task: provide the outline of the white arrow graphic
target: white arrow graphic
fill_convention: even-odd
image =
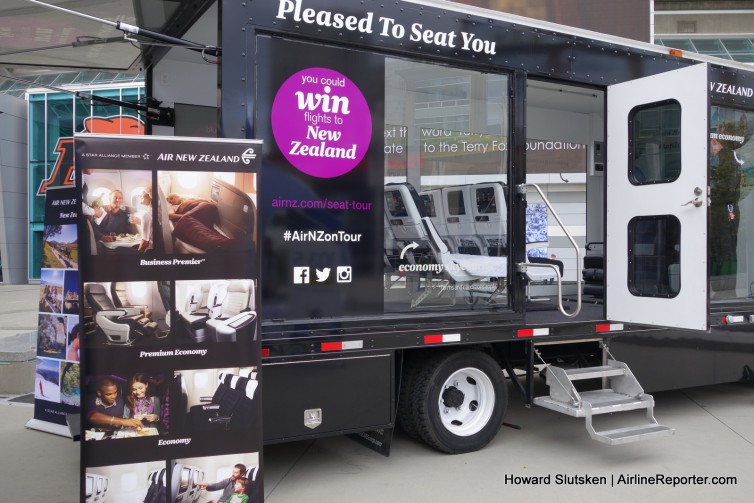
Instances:
[[[415,249],[419,247],[419,244],[415,242],[410,243],[410,244],[403,248],[400,255],[400,259],[403,259],[405,254],[407,250],[411,250]]]

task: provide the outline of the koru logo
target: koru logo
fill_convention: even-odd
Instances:
[[[256,155],[254,149],[252,148],[248,148],[242,153],[241,157],[243,164],[247,165],[251,162],[249,161],[256,159]]]

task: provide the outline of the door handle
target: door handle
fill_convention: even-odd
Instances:
[[[694,195],[697,196],[696,198],[680,206],[685,206],[691,204],[696,207],[698,208],[702,206],[703,205],[703,201],[701,200],[699,196],[701,196],[703,192],[703,191],[700,187],[696,187],[694,190]]]
[[[686,206],[690,204],[698,208],[702,206],[703,204],[702,200],[698,197],[686,203],[680,206]]]

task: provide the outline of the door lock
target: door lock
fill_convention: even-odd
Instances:
[[[702,206],[703,205],[703,201],[701,200],[699,196],[701,196],[703,192],[703,191],[700,187],[696,187],[694,190],[694,194],[696,198],[680,206],[685,206],[691,204],[696,207],[698,208]]]

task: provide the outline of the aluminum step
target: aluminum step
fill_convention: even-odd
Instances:
[[[587,368],[571,369],[549,366],[546,375],[551,395],[534,398],[534,404],[546,408],[575,417],[585,417],[586,428],[590,436],[597,441],[611,445],[616,445],[670,435],[674,433],[674,429],[658,424],[653,415],[654,401],[653,397],[645,393],[633,374],[625,363],[609,360],[605,366]],[[592,416],[630,411],[640,409],[646,410],[646,422],[639,425],[597,432],[592,425]],[[608,388],[590,391],[579,392],[572,381],[603,377],[611,377]]]
[[[641,397],[632,397],[620,394],[610,389],[605,389],[580,393],[581,403],[566,403],[547,396],[534,398],[534,404],[546,408],[575,417],[586,417],[589,413],[595,415],[649,408],[653,406],[653,399],[649,394]]]
[[[590,403],[592,415],[620,412],[641,409],[646,409],[653,406],[653,398],[649,395],[642,395],[638,397],[633,397],[621,394],[609,389],[584,392],[579,393],[583,402]]]
[[[609,445],[617,445],[674,435],[674,429],[660,424],[650,422],[642,425],[602,431],[590,431],[590,436],[596,440]]]
[[[582,368],[566,369],[565,373],[571,381],[596,378],[618,376],[625,375],[625,369],[620,367],[608,366],[600,366],[596,367],[590,367]]]

